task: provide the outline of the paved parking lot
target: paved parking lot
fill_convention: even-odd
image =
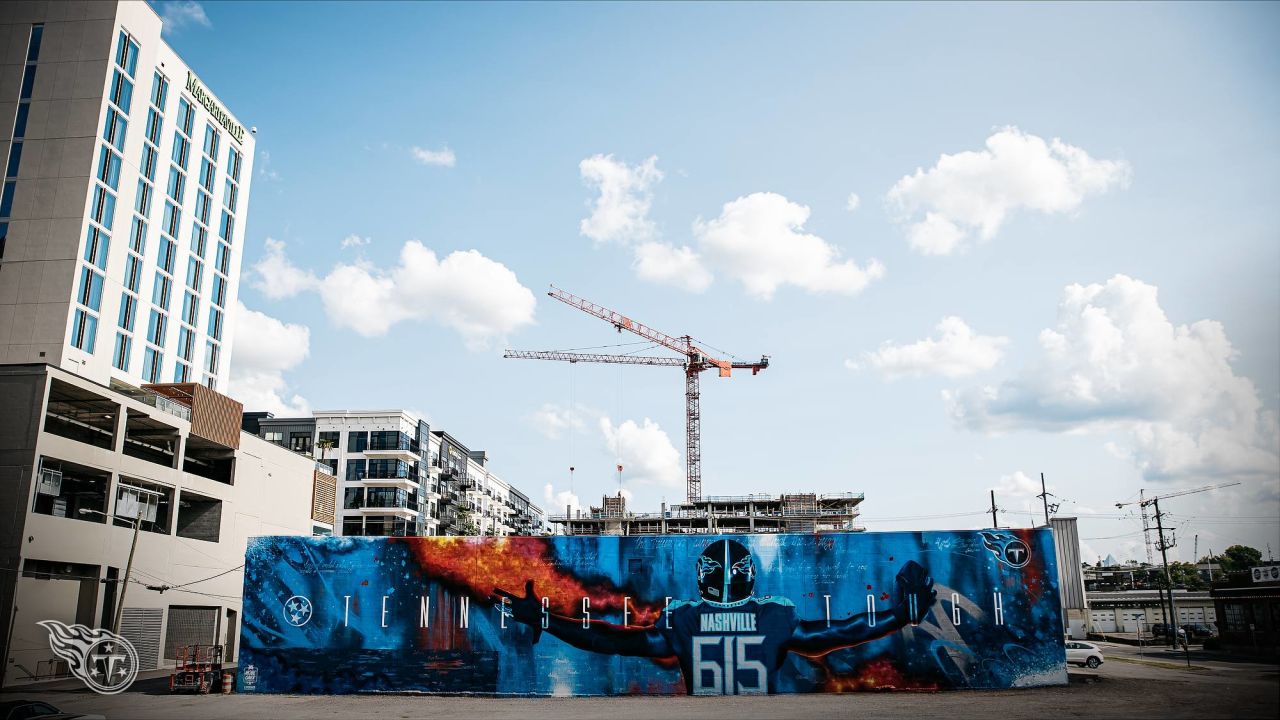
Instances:
[[[361,716],[379,718],[509,718],[513,720],[571,720],[606,717],[615,720],[635,718],[770,718],[871,717],[982,717],[1008,719],[1147,717],[1158,718],[1276,718],[1280,713],[1280,677],[1274,664],[1195,662],[1191,671],[1164,657],[1141,657],[1107,646],[1108,661],[1096,671],[1072,670],[1068,686],[1022,690],[930,693],[863,693],[844,695],[700,698],[487,698],[396,695],[374,696],[261,696],[251,695],[169,696],[163,678],[140,682],[128,692],[114,697],[99,697],[81,689],[51,689],[30,693],[4,693],[0,698],[37,697],[67,712],[97,713],[110,718],[181,718],[185,719],[262,717],[285,718],[339,718]]]

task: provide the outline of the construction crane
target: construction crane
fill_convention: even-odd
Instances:
[[[1167,550],[1176,545],[1176,537],[1166,541],[1163,530],[1163,514],[1159,508],[1159,501],[1242,484],[1238,482],[1230,482],[1176,491],[1157,496],[1146,497],[1144,492],[1140,492],[1140,500],[1116,503],[1116,508],[1123,508],[1127,506],[1137,504],[1142,512],[1144,527],[1144,537],[1147,526],[1146,508],[1153,505],[1158,541],[1156,547],[1161,553],[1166,586],[1168,590],[1168,610],[1167,623],[1175,628],[1179,625],[1173,600],[1173,586],[1170,572],[1168,567]],[[1177,643],[1177,631],[1168,633],[1171,641]],[[1151,558],[1151,547],[1148,539],[1148,557]],[[1164,600],[1161,599],[1162,615],[1165,611]]]
[[[685,375],[686,425],[687,501],[693,504],[701,499],[700,389],[699,376],[704,371],[716,367],[719,377],[730,377],[734,369],[751,370],[753,376],[769,366],[769,356],[762,356],[758,362],[735,362],[714,357],[702,350],[689,335],[672,336],[635,321],[617,312],[552,286],[549,296],[612,324],[619,333],[625,330],[680,354],[680,358],[646,356],[589,354],[548,351],[528,351],[506,350],[504,358],[553,360],[574,363],[583,362],[682,367]]]

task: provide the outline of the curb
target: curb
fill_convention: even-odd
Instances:
[[[1177,663],[1153,660],[1140,659],[1113,655],[1106,660],[1111,661],[1130,663],[1171,669],[1208,672],[1212,672],[1212,668],[1204,666],[1194,665],[1188,666],[1184,663]]]

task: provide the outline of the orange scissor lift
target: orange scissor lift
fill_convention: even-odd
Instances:
[[[170,677],[170,691],[206,694],[212,691],[222,691],[223,661],[223,647],[219,645],[189,645],[176,648],[176,666]]]

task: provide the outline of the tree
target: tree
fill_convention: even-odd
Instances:
[[[1206,582],[1198,572],[1196,566],[1191,563],[1176,561],[1169,564],[1169,571],[1175,588],[1183,588],[1189,590],[1201,590],[1206,588]],[[1164,579],[1160,576],[1159,581],[1160,585],[1164,587]]]
[[[470,510],[466,508],[458,508],[455,525],[459,534],[463,536],[475,536],[479,534],[479,528]]]
[[[1224,571],[1229,572],[1244,571],[1261,564],[1261,552],[1253,547],[1241,545],[1232,545],[1226,549],[1218,559]]]

